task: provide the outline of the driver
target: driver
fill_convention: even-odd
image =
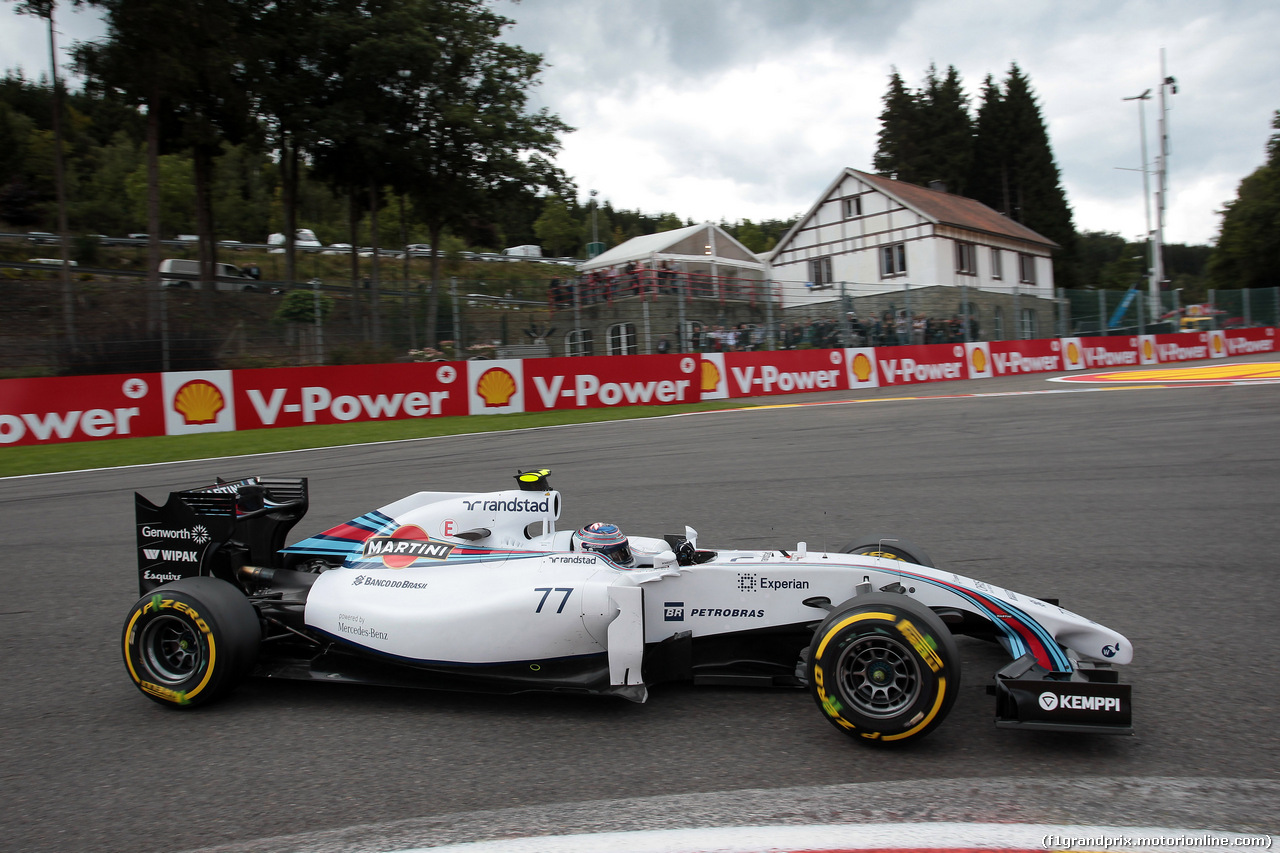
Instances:
[[[619,527],[615,524],[607,522],[593,522],[575,531],[572,538],[573,550],[597,552],[620,567],[630,568],[635,565],[627,537],[623,535]]]

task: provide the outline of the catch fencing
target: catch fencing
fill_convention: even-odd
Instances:
[[[1145,294],[1114,291],[1059,291],[1051,298],[1015,288],[996,293],[963,287],[873,283],[834,283],[816,288],[799,283],[645,269],[631,275],[578,277],[571,268],[548,267],[544,278],[455,277],[443,280],[434,294],[428,280],[361,281],[319,280],[291,288],[266,280],[244,285],[161,287],[156,282],[79,272],[69,291],[49,272],[10,271],[0,309],[0,377],[83,375],[504,358],[714,353],[995,342],[1081,335],[1153,334],[1176,330],[1180,307],[1177,293],[1162,294],[1161,322],[1152,324]],[[1280,289],[1211,291],[1205,329],[1280,325]]]

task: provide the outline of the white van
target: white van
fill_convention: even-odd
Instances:
[[[542,258],[542,252],[541,247],[537,245],[523,245],[505,248],[503,254],[508,257],[515,258]]]
[[[161,287],[169,287],[203,289],[204,283],[198,279],[201,274],[199,261],[184,259],[165,259],[160,263]],[[234,265],[225,263],[216,263],[216,289],[220,291],[257,291],[259,288],[256,280]],[[162,277],[169,274],[177,274],[191,278],[166,279]]]

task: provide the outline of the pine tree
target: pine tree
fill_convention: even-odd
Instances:
[[[935,67],[931,66],[926,79],[926,86],[920,97],[921,152],[914,172],[924,176],[924,184],[940,180],[950,193],[965,194],[973,155],[973,122],[968,111],[968,96],[964,93],[959,73],[954,66],[949,66],[945,79],[939,81]]]
[[[1062,246],[1054,258],[1055,282],[1059,287],[1072,287],[1075,282],[1075,231],[1070,210],[1051,148],[1043,119],[1029,80],[1015,62],[1011,67],[1002,90],[987,77],[977,123],[977,137],[971,174],[970,195]]]
[[[923,135],[920,123],[920,103],[917,95],[908,88],[895,68],[890,77],[889,88],[883,98],[884,107],[880,115],[881,128],[878,134],[878,147],[873,159],[873,167],[878,174],[917,184],[922,179],[916,170],[919,160],[920,143]]]

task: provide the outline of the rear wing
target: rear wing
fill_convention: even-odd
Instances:
[[[250,477],[232,481],[217,480],[214,485],[170,493],[164,505],[157,505],[135,492],[135,512],[139,589],[142,596],[158,586],[185,577],[209,575],[235,583],[235,570],[243,564],[280,567],[280,550],[289,531],[309,508],[307,478],[291,479]]]

